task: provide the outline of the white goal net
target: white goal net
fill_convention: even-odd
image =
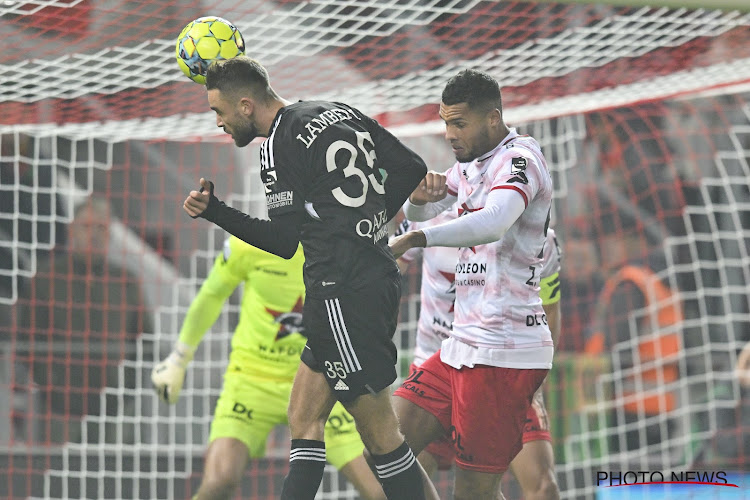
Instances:
[[[750,13],[726,10],[645,8],[525,1],[434,0],[142,1],[50,1],[0,2],[4,76],[0,92],[0,389],[0,473],[1,498],[187,498],[197,490],[211,418],[238,313],[236,295],[200,346],[177,406],[160,405],[150,389],[149,370],[172,346],[188,306],[226,236],[217,227],[185,217],[181,204],[200,176],[221,179],[221,197],[251,214],[264,215],[264,202],[259,189],[257,144],[238,150],[216,126],[202,87],[184,78],[174,60],[174,39],[188,21],[209,14],[228,18],[243,32],[249,54],[265,64],[279,93],[287,98],[344,100],[378,119],[424,157],[431,169],[444,170],[453,162],[436,110],[446,79],[467,66],[488,71],[502,83],[506,122],[539,139],[551,166],[555,188],[552,222],[562,243],[562,338],[546,388],[558,480],[564,499],[596,498],[603,491],[596,485],[597,471],[658,470],[746,470],[750,462],[750,411],[743,411],[746,397],[734,374],[737,355],[750,336]],[[74,295],[80,275],[51,272],[47,262],[68,253],[74,210],[88,197],[107,200],[107,262],[125,272],[105,277],[101,290],[135,288],[141,298],[137,303]],[[266,459],[252,462],[236,498],[277,498],[288,465],[288,436],[282,428],[270,440]],[[409,274],[397,339],[403,371],[408,365],[418,310],[418,272]],[[329,467],[319,498],[357,498],[354,489]],[[120,325],[81,327],[74,318],[82,311],[95,311]],[[508,498],[521,498],[517,485],[509,478],[502,483]],[[450,475],[437,480],[442,496],[450,498]],[[42,291],[40,283],[69,287],[69,292]],[[44,310],[49,322],[29,318],[28,310]],[[85,250],[94,256],[100,249],[93,243]]]

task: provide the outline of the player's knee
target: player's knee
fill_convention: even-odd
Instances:
[[[477,486],[469,486],[461,488],[460,489],[457,484],[454,490],[454,500],[495,500],[498,496],[498,490],[490,488],[484,488]]]
[[[492,500],[503,497],[499,495],[499,491],[500,475],[491,478],[487,477],[483,480],[476,480],[476,477],[472,478],[475,480],[462,480],[457,478],[454,485],[454,500]]]
[[[216,474],[211,477],[205,477],[202,483],[198,493],[195,498],[197,500],[230,500],[239,485],[241,478],[231,474]]]
[[[322,440],[324,435],[324,431],[326,420],[324,417],[314,417],[298,408],[296,408],[290,405],[287,412],[288,424],[291,435],[293,439],[303,439]]]
[[[534,491],[524,492],[524,495],[527,500],[559,500],[560,496],[558,487],[555,476],[553,471],[549,471],[545,474],[541,475],[538,482],[536,482]]]
[[[383,425],[379,422],[369,421],[364,424],[357,423],[357,429],[363,442],[371,454],[380,455],[386,454],[394,450],[404,442],[404,436],[399,432],[397,423],[391,426]]]

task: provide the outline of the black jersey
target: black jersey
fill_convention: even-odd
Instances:
[[[307,293],[313,296],[329,297],[339,294],[343,288],[354,289],[364,286],[371,280],[396,271],[396,263],[387,245],[388,237],[387,223],[426,173],[422,159],[371,118],[346,104],[318,101],[302,101],[282,108],[277,115],[268,137],[261,147],[261,178],[264,183],[269,219],[293,213],[304,214],[300,235],[306,259],[304,274]]]

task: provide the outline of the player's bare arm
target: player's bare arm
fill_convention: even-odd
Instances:
[[[402,235],[395,237],[389,242],[389,246],[395,258],[399,258],[407,251],[412,248],[426,247],[426,239],[424,233],[420,230],[416,230],[414,231],[410,231]]]

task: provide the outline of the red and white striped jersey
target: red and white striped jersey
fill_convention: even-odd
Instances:
[[[441,345],[441,360],[456,368],[478,364],[512,368],[551,368],[553,345],[539,293],[540,272],[553,190],[550,173],[538,143],[532,137],[519,135],[513,128],[503,141],[491,151],[470,162],[454,164],[446,173],[448,193],[457,197],[458,216],[481,210],[492,190],[507,189],[516,191],[524,200],[525,210],[498,241],[459,250],[455,273],[456,297],[452,336]]]

